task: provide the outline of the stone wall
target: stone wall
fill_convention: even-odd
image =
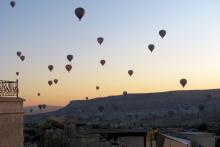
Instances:
[[[0,97],[0,147],[23,147],[23,112],[24,114],[23,107],[23,103],[24,99],[12,97]]]

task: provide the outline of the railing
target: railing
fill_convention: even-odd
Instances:
[[[18,80],[14,81],[10,81],[0,80],[0,97],[16,97],[18,98],[19,89],[18,88]]]

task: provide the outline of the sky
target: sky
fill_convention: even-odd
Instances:
[[[19,95],[26,100],[24,106],[43,104],[64,106],[72,100],[100,97],[112,95],[120,95],[124,91],[131,93],[143,93],[176,90],[207,89],[214,89],[220,87],[220,45],[219,41],[220,37],[220,0],[186,0],[182,1],[176,0],[105,0],[39,0],[35,1],[25,0],[16,0],[16,6],[11,8],[9,0],[0,0],[0,80],[14,80],[19,79]],[[78,20],[74,13],[76,7],[83,7],[85,10],[85,15],[81,21]],[[67,54],[72,54],[74,58],[71,63],[73,68],[69,74],[65,69],[65,65],[70,63],[66,58]],[[16,55],[16,51],[20,51],[27,57],[22,63]],[[183,89],[178,81],[182,78],[186,78],[188,81],[187,86]],[[49,86],[47,80],[59,79],[58,85]],[[167,35],[162,39],[157,32],[162,29],[167,30]],[[99,45],[95,39],[101,35],[104,39],[103,45]],[[152,54],[148,49],[148,45],[152,43],[156,46]],[[49,72],[48,67],[49,64],[53,64],[54,68],[53,72]],[[98,62],[102,59],[106,59],[106,64],[103,66]],[[127,72],[131,69],[135,72],[130,78]],[[96,90],[95,86],[100,86],[100,90]],[[14,73],[20,71],[19,77]],[[39,91],[41,96],[36,96]]]

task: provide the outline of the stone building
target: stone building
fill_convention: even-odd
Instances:
[[[16,87],[13,87],[12,82],[5,82],[0,81],[0,147],[23,147],[23,113],[24,115],[23,106],[24,99],[18,97],[18,93],[16,92],[17,84]],[[11,91],[14,90],[15,92]]]
[[[20,98],[10,97],[0,97],[0,147],[23,147],[23,106],[23,102],[24,100]]]

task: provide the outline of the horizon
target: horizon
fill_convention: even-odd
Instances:
[[[154,92],[142,93],[126,93],[129,95],[136,95],[151,94],[165,93],[176,92],[187,92],[202,91],[211,91],[220,90],[220,88],[216,88],[218,89],[197,89],[183,90],[179,90],[163,91]],[[78,99],[73,99],[69,101],[66,105],[46,105],[48,106],[61,107],[65,107],[71,103],[73,101],[86,101],[86,99],[84,98],[76,98]],[[93,97],[87,100],[93,100],[105,98],[111,97],[115,97],[122,96],[122,94],[118,94],[120,95],[111,95],[100,97]],[[30,107],[37,107],[37,105],[29,105],[24,107],[27,107],[25,108]]]
[[[152,93],[185,90],[198,90],[218,89],[220,81],[219,75],[220,69],[217,63],[220,63],[219,37],[220,31],[220,22],[218,14],[220,14],[220,2],[216,1],[202,2],[198,0],[193,1],[175,2],[173,1],[165,2],[161,0],[157,1],[148,1],[140,0],[135,2],[131,0],[125,2],[113,0],[109,2],[101,2],[97,0],[91,1],[64,1],[55,0],[51,3],[43,0],[35,1],[23,0],[25,1],[16,1],[16,7],[10,8],[10,1],[0,1],[0,19],[2,23],[0,25],[0,47],[1,76],[1,80],[19,80],[20,97],[26,99],[24,106],[33,106],[44,103],[48,105],[65,106],[72,100],[81,100],[86,98],[95,98],[116,95],[121,95],[125,90],[129,93]],[[74,13],[76,7],[83,7],[85,10],[85,15],[80,22]],[[26,58],[22,63],[16,55],[16,51],[21,51]],[[157,32],[164,28],[167,32],[166,36],[162,39]],[[48,86],[48,80],[54,80],[56,77],[59,81],[57,85]],[[184,88],[180,85],[179,80],[185,77],[188,82]],[[148,45],[152,43],[156,46],[152,53],[148,50]],[[65,64],[70,64],[74,67],[68,73],[65,68]],[[102,45],[99,45],[96,40],[100,36],[104,38]],[[73,54],[73,60],[70,62],[65,58],[69,54]],[[49,64],[54,64],[54,69],[51,73],[48,69]],[[101,59],[105,59],[107,63],[103,66],[99,63]],[[127,75],[131,68],[134,72],[132,76]],[[17,77],[15,73],[18,72],[21,74]],[[97,85],[100,89],[96,90]],[[38,92],[42,95],[37,96]]]

